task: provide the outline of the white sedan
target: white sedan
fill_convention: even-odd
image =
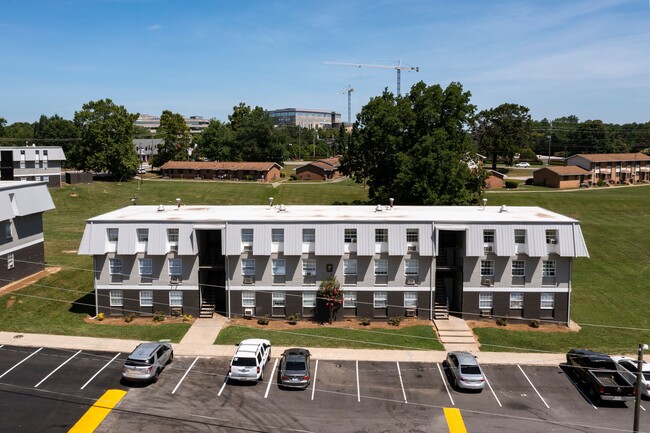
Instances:
[[[524,168],[528,168],[530,167],[530,163],[526,162],[520,162],[516,164],[516,167]]]
[[[630,383],[635,384],[637,380],[638,361],[636,359],[622,356],[611,356],[611,358],[616,364],[618,370]],[[650,364],[644,361],[642,367],[642,377],[641,390],[643,396],[650,397]]]

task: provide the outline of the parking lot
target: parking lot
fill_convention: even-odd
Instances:
[[[107,389],[124,389],[129,391],[96,431],[107,432],[126,430],[147,432],[182,431],[230,432],[234,431],[311,432],[454,432],[444,409],[459,410],[467,432],[500,432],[508,428],[512,431],[545,432],[565,432],[631,431],[634,403],[600,403],[590,401],[571,373],[558,367],[482,365],[489,384],[482,393],[461,392],[451,387],[443,365],[436,363],[347,361],[312,361],[312,383],[306,390],[282,390],[277,385],[277,352],[266,367],[263,382],[234,384],[226,381],[229,359],[176,357],[154,384],[129,386],[120,383],[122,364],[127,354],[2,346],[0,350],[0,408],[3,414],[2,431],[67,431]],[[641,426],[650,422],[650,415],[645,410],[650,403],[642,401]]]

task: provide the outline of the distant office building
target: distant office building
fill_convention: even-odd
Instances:
[[[273,121],[275,125],[288,125],[314,129],[321,128],[330,128],[332,125],[341,123],[341,114],[334,111],[317,110],[297,108],[286,108],[268,111],[269,116]]]
[[[135,122],[135,126],[140,126],[146,128],[149,132],[153,134],[157,133],[160,126],[160,117],[145,114],[141,114]],[[187,117],[183,117],[192,134],[197,134],[206,129],[209,124],[209,120],[201,116],[191,116]]]
[[[61,183],[62,169],[62,162],[66,160],[64,153],[61,147],[55,146],[34,146],[14,147],[4,147],[0,148],[0,180],[5,181],[45,181],[48,187],[60,187]]]
[[[163,139],[151,138],[145,139],[135,139],[133,140],[135,147],[136,152],[141,163],[149,163],[152,157],[158,153],[158,145],[163,143]]]

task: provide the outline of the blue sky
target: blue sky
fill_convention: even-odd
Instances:
[[[507,102],[528,106],[534,119],[576,115],[582,120],[595,119],[617,123],[650,121],[650,4],[648,0],[465,0],[281,1],[117,0],[0,0],[0,115],[10,122],[37,120],[41,114],[58,114],[70,120],[86,101],[108,98],[134,112],[158,115],[164,110],[225,120],[239,102],[268,109],[296,107],[336,110],[347,119],[347,96],[339,92],[352,85],[352,117],[371,99],[386,88],[396,93],[395,70],[328,65],[325,61],[369,64],[418,66],[421,72],[402,72],[402,94],[418,81],[446,86],[452,81],[461,82],[479,111]]]

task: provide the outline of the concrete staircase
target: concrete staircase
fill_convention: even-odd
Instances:
[[[447,300],[444,289],[444,281],[440,278],[436,278],[435,285],[434,310],[434,320],[445,320],[449,318],[449,313],[448,309]]]
[[[439,339],[447,351],[466,351],[475,353],[480,351],[480,346],[472,331],[463,319],[453,316],[449,316],[444,320],[434,320],[434,325],[436,329]]]
[[[204,296],[200,309],[199,318],[212,318],[215,310],[215,300],[213,296]]]

